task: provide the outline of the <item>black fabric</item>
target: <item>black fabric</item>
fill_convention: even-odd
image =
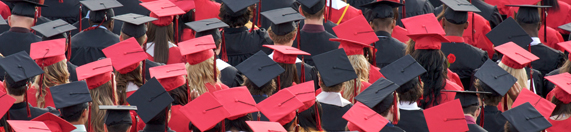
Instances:
[[[76,105],[84,104],[92,101],[91,95],[86,82],[84,81],[76,81],[78,82],[69,83],[55,86],[51,87],[49,92],[51,92],[53,96],[53,101],[57,109],[60,109]]]
[[[345,107],[341,107],[333,105],[322,103],[321,102],[322,108],[322,113],[321,120],[322,124],[321,124],[324,131],[345,131],[345,129],[347,125],[347,121],[341,117],[354,105],[350,104],[346,105]]]
[[[101,50],[105,48],[119,42],[119,36],[115,34],[108,30],[100,28],[97,28],[92,30],[81,32],[75,35],[71,39],[72,45],[70,62],[76,65],[80,66],[97,60],[105,56]]]
[[[146,59],[144,63],[145,63],[145,80],[149,80],[151,79],[149,71],[150,68],[158,66],[165,65],[165,64],[157,62],[149,61],[151,60]]]
[[[467,132],[489,132],[487,131],[483,128],[479,126],[476,124],[468,124],[469,131]]]
[[[441,51],[447,56],[450,54],[454,54],[456,57],[456,61],[450,65],[449,69],[454,72],[458,74],[464,88],[471,88],[470,80],[475,72],[473,71],[478,68],[489,58],[486,52],[482,50],[465,43],[442,43]]]
[[[492,29],[496,26],[503,21],[501,14],[499,12],[497,7],[484,2],[483,0],[472,0],[472,4],[478,8],[481,12],[477,12],[477,14],[481,15],[483,17],[487,20],[488,20]]]
[[[77,28],[77,30],[73,30],[71,31],[71,35],[74,36],[79,33],[79,32],[92,26],[93,25],[89,25],[89,22],[87,18],[82,18],[81,20],[81,24],[82,26],[80,30],[79,25],[79,21],[75,23],[71,24]],[[112,33],[117,34],[115,35],[120,35],[122,27],[123,22],[119,21],[114,21],[114,27]]]
[[[42,41],[42,40],[39,36],[35,35],[31,32],[25,33],[11,31],[7,31],[1,34],[0,35],[0,42],[4,42],[0,44],[0,53],[5,56],[11,55],[21,51],[26,51],[28,54],[30,51],[30,47],[31,43]],[[0,80],[4,80],[4,77],[5,73],[4,69],[0,68]]]
[[[376,62],[377,66],[381,68],[387,65],[404,56],[406,48],[406,44],[403,43],[396,39],[391,37],[391,36],[392,35],[387,32],[383,31],[379,31],[375,32],[379,39],[374,45],[377,50],[376,55]]]
[[[17,103],[11,106],[8,112],[9,112],[10,121],[11,120],[30,120],[35,118],[47,112],[49,112],[57,116],[59,116],[59,111],[52,107],[42,108],[32,107],[29,103],[23,102],[19,103]],[[27,112],[26,106],[27,104],[30,109],[30,111],[31,117],[28,117]]]
[[[224,28],[224,32],[225,42],[228,59],[228,63],[233,66],[236,66],[257,52],[263,49],[266,54],[272,53],[268,48],[263,48],[262,45],[267,44],[273,44],[273,41],[269,37],[268,33],[265,29],[261,29],[250,32],[247,27],[241,27],[239,28]]]
[[[365,11],[365,8],[360,6],[364,5],[375,1],[377,0],[346,0],[347,3],[352,6],[362,11]]]
[[[301,39],[300,41],[301,45],[301,50],[309,53],[312,55],[318,55],[325,52],[333,50],[338,49],[339,45],[339,42],[337,42],[329,41],[330,38],[335,38],[337,37],[327,32],[313,33],[306,32],[302,31],[300,31],[300,35]],[[306,64],[308,64],[312,66],[316,66],[315,65],[311,56],[304,56],[304,60]],[[293,47],[297,47],[297,40],[298,39],[294,40]],[[297,57],[301,58],[301,55]]]
[[[256,103],[259,103],[267,98],[269,98],[261,95],[253,95],[253,97]],[[257,121],[258,119],[258,112],[253,112],[255,113],[251,113],[252,117],[253,117],[252,119],[253,121]],[[260,119],[260,121],[269,121],[269,120],[263,113],[259,112],[261,116]]]
[[[165,124],[146,124],[144,128],[143,129],[143,130],[138,131],[140,132],[165,132]],[[174,131],[169,128],[168,128],[167,132],[176,132]]]
[[[542,92],[542,93],[546,95],[540,95],[545,98],[550,91],[554,89],[555,85],[551,82],[545,79],[543,79],[544,84],[544,88]],[[560,70],[562,69],[559,68],[557,69],[556,69],[552,71],[547,74],[544,75],[547,76],[548,76],[560,74]]]
[[[537,70],[541,72],[544,75],[556,69],[562,65],[565,61],[566,57],[564,53],[562,52],[549,47],[543,44],[537,44],[539,45],[535,45],[531,46],[531,52],[535,55],[539,57],[541,59],[531,62],[532,68]]]
[[[296,0],[301,4],[300,6],[302,10],[302,11],[306,12],[310,14],[314,14],[322,10],[323,8],[327,7],[326,4],[327,3],[326,0]]]
[[[535,69],[533,69],[533,80],[534,88],[536,92],[536,94],[541,96],[545,98],[545,97],[548,93],[548,89],[545,86],[545,81],[550,82],[546,80],[544,80],[544,74]],[[525,67],[525,68],[527,72],[526,73],[529,80],[530,77],[530,71],[529,67]]]
[[[27,17],[34,18],[36,11],[35,13],[35,9],[36,5],[30,3],[24,2],[16,2],[15,1],[14,6],[11,11],[12,15],[24,16]]]
[[[221,82],[229,87],[236,87],[241,86],[241,85],[244,81],[242,77],[242,74],[234,67],[230,66],[223,69],[219,69],[220,71],[220,78]]]
[[[69,81],[72,82],[78,81],[77,74],[76,70],[77,66],[73,64],[68,61],[66,62],[67,64],[67,69],[70,75],[69,77]]]
[[[274,61],[266,54],[262,51],[259,51],[235,67],[238,70],[246,76],[252,82],[256,85],[256,86],[261,87],[265,84],[273,80],[273,78],[277,77],[278,76],[285,71],[279,64]]]
[[[504,132],[504,126],[507,120],[503,117],[501,113],[496,106],[485,106],[483,110],[484,110],[484,129],[490,132]],[[479,125],[481,119],[480,118],[481,114],[476,121]]]
[[[432,4],[427,0],[408,0],[405,2],[405,14],[406,14],[405,18],[421,15],[434,12],[434,8]],[[399,17],[397,20],[397,25],[404,27],[401,20],[403,18],[402,11],[403,7],[399,8]]]
[[[286,7],[290,7],[297,11],[298,9],[298,7],[294,5],[295,1],[296,0],[262,0],[261,7],[261,12],[267,11],[275,9],[285,8]],[[264,16],[260,16],[261,28],[268,29],[271,24],[271,21],[265,17]]]
[[[137,0],[116,0],[124,6],[121,7],[113,8],[115,15],[121,15],[129,13],[132,13],[144,15],[149,15],[150,13],[150,11],[144,7],[140,5],[141,1]]]
[[[441,0],[430,0],[428,1],[432,4],[430,5],[437,6],[441,6],[442,4]]]
[[[61,3],[57,0],[45,0],[43,4],[49,7],[41,8],[42,17],[43,16],[52,20],[62,19],[68,23],[74,23],[80,20],[78,18],[79,16],[79,9],[80,5],[79,0],[63,0],[63,3]]]
[[[317,75],[318,73],[317,69],[313,66],[310,65],[306,63],[304,63],[305,71],[305,82],[312,81],[314,81],[314,86],[316,90],[319,88],[319,79]],[[301,62],[297,62],[299,63],[296,63],[297,74],[299,79],[301,79]]]
[[[336,36],[336,35],[332,28],[338,25],[336,24],[331,21],[326,21],[328,22],[324,22],[323,24],[325,31],[326,31],[331,34],[331,35]],[[305,25],[304,21],[300,21],[299,24],[299,28],[300,30],[303,29],[304,23]],[[296,43],[296,41],[294,41],[294,46]]]
[[[382,128],[380,132],[404,132],[406,131],[401,128],[397,126],[386,126]]]
[[[61,38],[65,38],[67,37],[67,33],[58,34],[54,36],[48,37],[47,37],[40,33],[36,32],[35,33],[36,35],[42,38],[42,40],[49,40]],[[37,19],[36,24],[36,25],[40,25],[44,23],[46,23],[51,21],[53,21],[48,18],[43,16],[41,16]]]
[[[397,126],[405,130],[405,131],[416,132],[429,132],[426,121],[424,115],[423,110],[407,110],[399,109],[400,115],[400,119],[397,125],[395,126]]]

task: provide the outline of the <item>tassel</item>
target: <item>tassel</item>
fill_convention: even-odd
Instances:
[[[117,95],[115,88],[115,78],[114,74],[111,74],[111,78],[112,78],[111,82],[112,92],[113,92],[112,96],[113,104],[116,105],[117,105],[116,93]]]
[[[529,77],[530,81],[530,89],[532,92],[537,94],[533,85],[533,72],[531,63],[527,65],[529,65],[530,79]],[[528,44],[528,51],[531,52],[531,44]],[[547,32],[543,33],[546,34],[546,33]]]
[[[31,114],[29,106],[29,104],[26,104],[27,116],[29,118],[31,118]],[[28,98],[28,95],[26,91],[24,94],[24,102],[29,103],[28,100],[27,96]],[[28,81],[26,88],[29,88],[30,85]]]
[[[252,22],[251,27],[249,30],[250,34],[254,29],[254,25],[255,26],[257,19],[256,21],[257,16],[257,12],[258,8],[254,8],[254,11],[252,20],[251,24]]]
[[[354,88],[354,93],[352,94],[354,94],[352,98],[352,103],[356,103],[355,99],[354,99],[357,95],[357,90],[358,92],[357,85],[357,79],[354,79],[354,86],[353,90]]]
[[[59,3],[63,3],[63,0],[59,0]]]
[[[228,57],[226,51],[227,53],[226,49],[225,38],[225,34],[223,29],[222,31],[222,37],[221,41],[222,40],[220,48],[221,48],[221,52],[220,55],[222,60],[226,62],[228,62]]]
[[[304,60],[304,56],[302,56],[301,66],[300,70],[301,68],[301,72],[299,73],[301,73],[301,77],[300,82],[303,83],[305,82],[305,68],[304,63],[305,65]]]
[[[371,53],[372,51],[371,55],[372,53],[372,60],[373,64],[371,65],[376,66],[377,66],[376,63],[376,55],[375,48],[376,50],[375,46],[376,48],[376,43],[377,42],[373,43],[373,47]]]
[[[226,132],[225,129],[225,118],[221,123],[221,132]]]
[[[298,23],[297,33],[296,38],[297,36],[297,47],[300,51],[301,50],[300,43],[300,36],[301,38],[300,31],[300,26],[302,26]]]
[[[393,112],[394,110],[393,123],[394,125],[398,124],[398,119],[399,115],[398,112],[399,114],[399,109],[397,103],[398,105],[397,97],[397,93],[395,92],[393,92]]]
[[[280,82],[281,84],[280,77],[281,76],[277,76],[277,87],[279,92],[281,89]]]
[[[402,12],[402,18],[401,16],[402,19],[406,18],[406,4],[405,0],[401,0],[402,4],[403,4],[402,9],[403,7]]]
[[[260,18],[261,20],[261,15],[260,15],[262,4],[262,0],[259,0],[258,8],[257,13],[257,17],[256,21],[257,19],[257,24],[255,24],[259,27],[261,27],[261,25],[260,20],[261,22]]]
[[[476,31],[474,27],[475,25],[474,19],[475,21],[474,16],[474,14],[476,13],[472,12],[472,27],[471,25],[472,29],[472,37],[471,35],[473,43],[477,43],[476,42],[474,39],[474,38]]]
[[[259,111],[257,113],[257,121],[260,121],[261,115]]]
[[[323,131],[321,125],[320,115],[318,107],[318,103],[315,103],[314,108],[315,106],[316,120],[316,126],[318,131]]]
[[[484,125],[485,116],[484,113],[484,106],[480,106],[482,107],[480,117],[480,127],[482,127],[483,129]],[[482,103],[484,100],[485,99],[482,99]]]
[[[79,20],[78,18],[79,22],[79,27],[78,32],[82,31],[82,4],[80,4],[79,9]]]
[[[508,104],[507,97],[506,95],[504,98],[503,105],[504,110],[503,108],[503,110],[504,112],[508,110],[508,106],[507,102]]]
[[[179,15],[176,16],[175,24],[176,28],[175,26],[175,45],[179,46],[178,45],[179,39],[178,35],[179,31],[178,28],[179,30],[178,26],[179,20]]]
[[[67,42],[68,40],[67,55],[67,61],[69,62],[71,58],[71,54],[72,50],[71,52],[72,47],[71,38],[71,31],[68,32],[68,37]]]
[[[332,12],[331,14],[332,10],[332,0],[329,0],[329,7],[327,12],[327,16],[328,15],[326,20],[323,22],[326,23],[330,18],[331,20],[331,16]]]

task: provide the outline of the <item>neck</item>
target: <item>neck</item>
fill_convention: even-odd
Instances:
[[[463,33],[464,29],[460,29],[452,27],[445,27],[446,36],[461,36],[459,37],[463,36]]]
[[[23,95],[19,96],[11,95],[9,95],[17,100],[13,103],[19,103],[24,102],[25,99]]]
[[[463,115],[471,117],[475,119],[476,119],[474,115],[470,114],[465,114]]]
[[[73,122],[69,122],[73,125],[84,125],[85,123],[86,122],[82,120],[84,119],[78,119],[80,120]]]
[[[538,30],[525,30],[527,34],[531,37],[538,37]]]
[[[283,43],[274,43],[274,45],[288,46],[292,47],[291,46],[293,45],[293,41],[289,41],[291,42]]]
[[[392,122],[394,122],[393,117],[394,116],[393,113],[390,112],[386,115],[388,116],[383,117],[385,118]],[[391,109],[392,109],[392,108],[391,107]]]
[[[387,33],[392,34],[393,30],[394,29],[388,28],[375,28],[375,32],[382,31],[389,32]]]
[[[319,25],[323,25],[323,18],[319,19],[306,19],[304,20],[305,24],[310,24]]]

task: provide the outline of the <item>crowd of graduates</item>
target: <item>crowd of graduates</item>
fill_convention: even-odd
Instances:
[[[456,132],[563,132],[571,130],[571,63],[568,59],[571,48],[571,14],[570,0],[0,0],[0,132],[186,132],[251,131],[258,132],[307,131]]]

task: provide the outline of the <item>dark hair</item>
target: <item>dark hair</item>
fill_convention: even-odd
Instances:
[[[497,106],[501,101],[503,95],[496,95],[495,93],[493,94],[480,94],[480,96],[485,104],[485,105],[492,106]],[[492,90],[491,87],[490,87],[478,79],[476,79],[474,83],[474,87],[475,87],[480,91],[487,91]]]
[[[172,104],[175,105],[186,105],[188,102],[188,92],[187,85],[182,85],[168,92],[169,94],[174,100]]]
[[[143,81],[141,75],[141,65],[139,65],[136,69],[132,71],[125,74],[121,74],[118,72],[116,72],[116,88],[118,103],[119,105],[123,105],[127,104],[126,97],[127,99],[127,94],[126,96],[127,90],[127,86],[130,81],[139,87],[140,87],[143,85]]]
[[[463,107],[463,110],[464,114],[472,114],[481,107],[478,106],[478,104],[473,104],[475,105],[471,105],[469,106]]]
[[[421,98],[423,94],[422,87],[417,78],[415,78],[405,83],[399,87],[396,91],[398,93],[398,97],[400,101],[407,101],[412,103],[417,101]]]
[[[301,83],[300,82],[299,78],[298,78],[296,66],[297,65],[293,64],[277,63],[286,71],[279,75],[280,80],[279,84],[280,88],[277,89],[281,89],[289,87],[293,85],[293,81],[294,82],[297,84]]]
[[[264,95],[270,96],[276,89],[276,84],[274,80],[272,80],[260,87],[257,86],[245,76],[243,76],[244,80],[244,82],[243,86],[246,86],[249,90],[252,95]]]
[[[149,23],[148,26],[147,34],[148,38],[147,42],[153,42],[154,44],[154,57],[153,57],[155,62],[164,63],[166,64],[168,62],[169,54],[169,42],[173,42],[174,41],[173,34],[174,36],[173,25],[172,23],[167,26],[158,26],[152,23]]]
[[[12,95],[18,96],[22,96],[23,95],[27,92],[27,88],[26,85],[20,84],[21,83],[26,83],[21,81],[19,82],[14,83],[18,85],[23,85],[19,87],[13,87],[9,85],[11,84],[7,82],[11,82],[7,79],[12,79],[6,75],[4,82],[6,88],[8,93]]]
[[[566,114],[571,114],[571,103],[568,103],[566,104],[558,99],[554,96],[554,98],[553,96],[551,102],[556,105],[556,106],[551,115],[552,116],[560,116]]]
[[[342,90],[343,86],[343,85],[345,82],[334,85],[330,87],[325,86],[323,82],[322,82],[320,78],[320,83],[322,87],[322,91],[325,92],[340,92]]]
[[[325,8],[326,7],[328,6],[324,6],[322,9],[314,14],[311,14],[303,10],[302,11],[303,16],[307,19],[321,19],[323,14],[324,14]]]
[[[552,7],[546,9],[551,10],[558,11],[560,9],[559,5],[558,0],[541,0],[541,4],[543,5],[550,6]]]
[[[222,4],[220,10],[219,16],[223,22],[229,25],[229,27],[233,28],[243,26],[248,23],[253,14],[253,11],[249,8],[245,10],[248,10],[244,14],[236,16],[231,16],[234,14],[229,14],[227,10],[230,8],[222,7],[227,5]]]
[[[320,120],[316,119],[316,112],[315,108],[317,108],[317,112],[319,112],[319,116],[323,116],[322,108],[320,103],[316,101],[315,104],[306,110],[299,113],[297,117],[297,119],[299,122],[298,126],[299,125],[303,131],[309,132],[310,131],[313,129],[314,130],[318,130],[317,127],[317,122],[321,122]]]
[[[247,116],[243,116],[234,120],[225,119],[224,121],[225,123],[225,130],[230,131],[235,131],[233,130],[240,131],[252,131],[246,122],[247,121],[252,121],[252,115],[250,114],[245,115]]]
[[[79,120],[83,114],[84,111],[88,109],[89,104],[87,103],[84,103],[80,104],[74,105],[67,107],[61,108],[60,111],[61,112],[60,117],[65,120],[69,122],[75,122]]]
[[[274,42],[275,43],[279,44],[283,44],[291,41],[296,37],[297,33],[297,28],[296,28],[292,31],[287,34],[283,35],[279,35],[275,34],[271,27],[270,27],[267,32],[270,37]]]
[[[178,19],[179,23],[181,23],[183,24],[179,24],[177,28],[178,28],[179,33],[178,38],[175,39],[178,39],[180,43],[182,40],[182,32],[184,32],[184,30],[182,29],[189,28],[189,27],[184,24],[185,23],[191,22],[195,21],[195,9],[193,9],[191,10],[185,14],[183,15]],[[174,21],[176,21],[175,19]]]
[[[106,125],[107,127],[107,132],[127,132],[127,131],[132,125],[133,124],[121,123],[120,124]]]
[[[439,50],[432,50],[420,49],[416,50],[412,53],[412,57],[416,59],[416,61],[422,65],[427,71],[426,73],[420,75],[421,80],[424,84],[423,89],[423,100],[421,100],[421,106],[425,108],[429,106],[435,106],[441,103],[439,99],[443,98],[440,93],[446,84],[447,72],[447,68],[446,59],[444,53]],[[453,96],[449,98],[454,98]]]

